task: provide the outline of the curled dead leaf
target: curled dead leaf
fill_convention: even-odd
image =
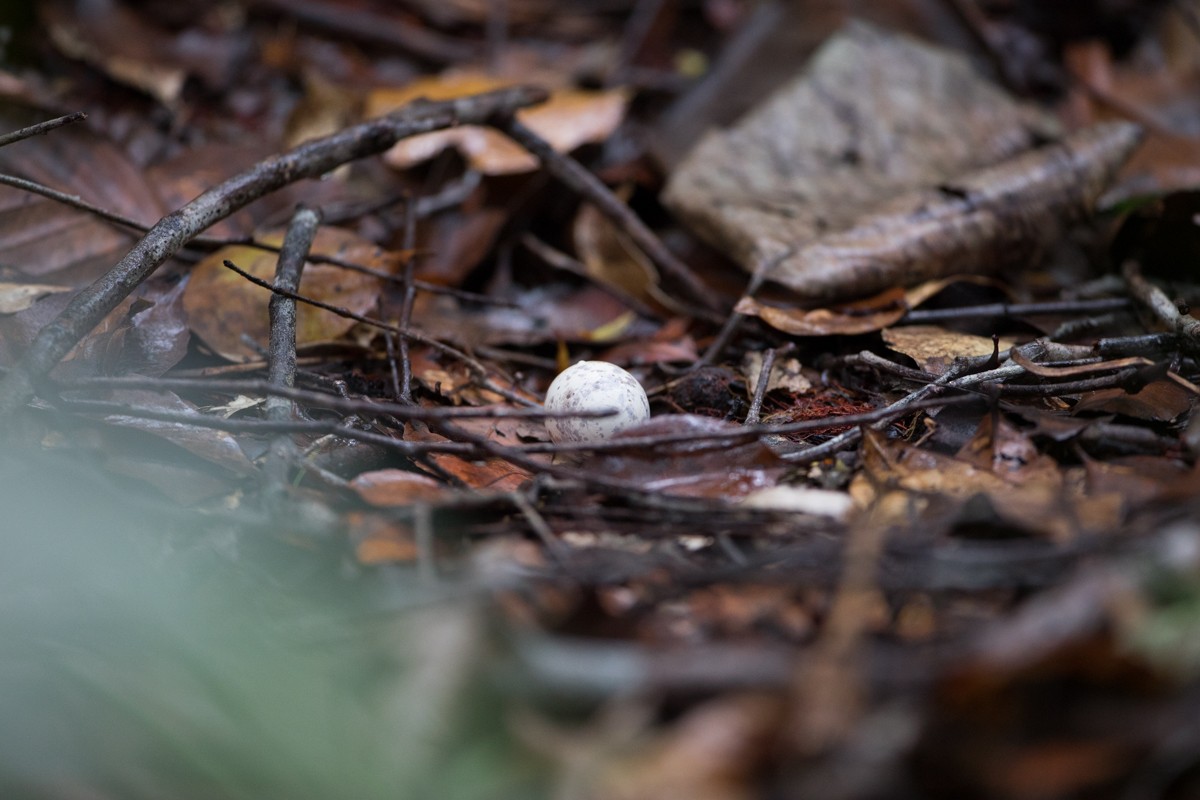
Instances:
[[[757,317],[778,330],[797,336],[855,335],[875,332],[900,321],[906,313],[940,292],[951,284],[962,281],[976,282],[986,280],[977,276],[954,275],[946,278],[928,281],[906,290],[896,286],[866,298],[819,308],[799,308],[768,305],[748,296],[742,298],[735,307],[735,312]]]

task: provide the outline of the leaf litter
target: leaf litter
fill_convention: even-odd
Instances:
[[[202,574],[217,588],[227,573],[249,593],[197,588],[131,599],[129,623],[92,597],[71,606],[119,627],[107,644],[72,633],[63,621],[36,609],[45,586],[128,585],[56,556],[49,571],[15,573],[20,641],[44,641],[40,624],[94,659],[65,663],[132,708],[165,708],[226,764],[244,728],[197,684],[125,680],[95,666],[124,662],[129,631],[158,631],[144,615],[179,608],[169,621],[185,640],[205,627],[187,612],[236,598],[270,622],[246,643],[204,648],[218,694],[236,683],[215,661],[245,664],[267,637],[274,680],[255,678],[245,707],[289,736],[243,748],[260,767],[220,779],[184,758],[176,772],[118,758],[104,770],[70,752],[71,784],[125,796],[287,794],[336,783],[338,794],[393,797],[399,785],[429,787],[429,796],[1187,797],[1194,787],[1197,295],[1185,270],[1167,268],[1154,232],[1189,228],[1184,193],[1139,204],[1115,242],[1096,211],[1144,187],[1147,157],[1163,188],[1187,176],[1152,148],[1138,150],[1139,128],[1111,111],[1080,113],[1080,85],[1104,97],[1103,72],[1078,72],[1083,57],[1107,59],[1128,87],[1149,76],[1102,28],[1085,43],[1053,11],[1004,23],[1042,47],[999,71],[1013,77],[1077,73],[1059,99],[1016,99],[979,74],[979,63],[891,29],[853,22],[823,44],[802,72],[730,124],[688,87],[682,68],[695,46],[719,55],[749,11],[705,3],[707,16],[643,3],[628,18],[538,2],[412,6],[405,12],[316,1],[293,8],[251,3],[242,17],[155,6],[106,13],[58,2],[41,22],[69,63],[55,84],[32,75],[0,85],[53,108],[70,98],[98,110],[88,131],[68,128],[2,148],[6,169],[144,223],[241,171],[271,175],[269,153],[354,154],[207,231],[225,237],[171,243],[175,257],[148,281],[102,275],[140,235],[134,226],[9,187],[0,211],[0,280],[16,303],[0,318],[0,389],[13,445],[3,459],[20,532],[56,541],[24,510],[48,493],[73,496],[56,471],[36,471],[41,493],[24,493],[23,454],[59,451],[116,481],[107,499],[184,509],[190,522],[140,531],[137,553],[204,554]],[[551,444],[539,400],[556,373],[577,359],[614,361],[634,371],[651,396],[650,421],[600,443]],[[675,168],[660,170],[644,156],[641,125],[671,127],[661,95],[679,92],[708,131]],[[327,690],[337,726],[358,734],[353,757],[307,758],[330,730],[287,714]],[[319,205],[327,221],[303,250],[279,256],[281,225],[296,199]],[[76,695],[51,670],[13,671],[6,697],[47,697],[43,716]],[[946,25],[987,33],[1002,10],[909,20],[904,33],[955,43]],[[1151,49],[1184,29],[1177,9],[1154,21],[1104,8]],[[422,136],[403,137],[380,160],[341,129],[378,137],[385,120],[426,120]],[[278,260],[304,265],[299,293],[278,295],[235,275],[225,260],[270,283]],[[61,786],[34,758],[4,763],[21,789]],[[347,691],[307,672],[314,651],[338,655]],[[122,745],[165,740],[144,714],[119,730]],[[88,508],[60,502],[43,515],[91,533]],[[78,49],[80,21],[105,27],[100,49]],[[123,534],[98,529],[91,546],[124,555]],[[57,742],[38,724],[9,753]],[[221,55],[207,72],[191,58],[197,40]],[[320,763],[321,779],[296,790],[297,766]],[[141,655],[141,669],[172,677],[172,663]],[[354,596],[331,636],[332,597]],[[433,624],[407,625],[416,605],[433,609]],[[141,49],[119,45],[121,31],[143,31]],[[1180,61],[1164,86],[1190,86]],[[511,86],[542,82],[546,102]],[[1128,114],[1145,127],[1165,105]],[[1103,275],[1105,256],[1124,264],[1121,277]],[[70,719],[112,718],[91,704]],[[235,192],[221,216],[256,198]]]

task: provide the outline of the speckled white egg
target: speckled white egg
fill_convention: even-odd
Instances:
[[[557,376],[548,389],[545,400],[545,410],[559,412],[584,412],[616,409],[618,414],[604,417],[546,419],[546,426],[551,439],[556,443],[595,442],[606,440],[621,430],[648,420],[650,416],[649,402],[644,389],[635,377],[624,369],[607,362],[583,361],[568,368]]]

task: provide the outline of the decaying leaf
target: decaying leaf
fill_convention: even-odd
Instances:
[[[269,325],[268,304],[270,292],[252,284],[223,266],[226,258],[251,275],[272,281],[278,257],[276,253],[249,246],[227,246],[208,256],[194,267],[183,300],[192,330],[224,357],[239,362],[260,356],[244,337],[263,345],[267,340]],[[379,278],[328,265],[310,264],[305,267],[300,288],[300,294],[363,314],[375,306],[381,282]],[[347,231],[324,227],[319,230],[310,252],[385,270],[394,267],[396,260],[376,246]],[[353,320],[299,303],[297,321],[297,343],[305,344],[336,339],[356,324]],[[259,237],[264,244],[282,244],[282,232]]]
[[[622,121],[628,100],[627,92],[618,89],[599,91],[560,89],[553,92],[545,104],[518,112],[518,118],[560,152],[568,152],[585,143],[604,141]],[[404,169],[425,161],[449,147],[457,148],[474,168],[490,176],[533,171],[538,167],[537,159],[503,134],[480,126],[461,126],[404,139],[391,148],[385,156],[385,161],[394,167]],[[419,98],[434,100],[452,99],[515,85],[520,81],[502,79],[475,72],[457,72],[436,77],[419,79],[403,87],[378,89],[368,96],[366,113],[368,117],[380,116]]]
[[[859,296],[959,272],[983,272],[1028,264],[1061,235],[1065,225],[1084,217],[1139,139],[1135,125],[1115,123],[1087,129],[1044,147],[1033,146],[1054,136],[1052,125],[975,74],[963,57],[856,23],[823,47],[806,73],[731,130],[709,134],[671,178],[663,199],[695,230],[754,272],[775,261],[768,277],[813,301]]]

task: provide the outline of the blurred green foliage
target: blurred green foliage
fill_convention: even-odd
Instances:
[[[31,798],[357,798],[492,798],[537,796],[537,770],[505,735],[504,700],[487,683],[480,609],[471,601],[430,603],[418,611],[387,611],[388,600],[406,577],[348,571],[335,546],[307,549],[276,541],[272,533],[148,503],[139,494],[107,482],[85,464],[4,446],[0,455],[0,796]]]

